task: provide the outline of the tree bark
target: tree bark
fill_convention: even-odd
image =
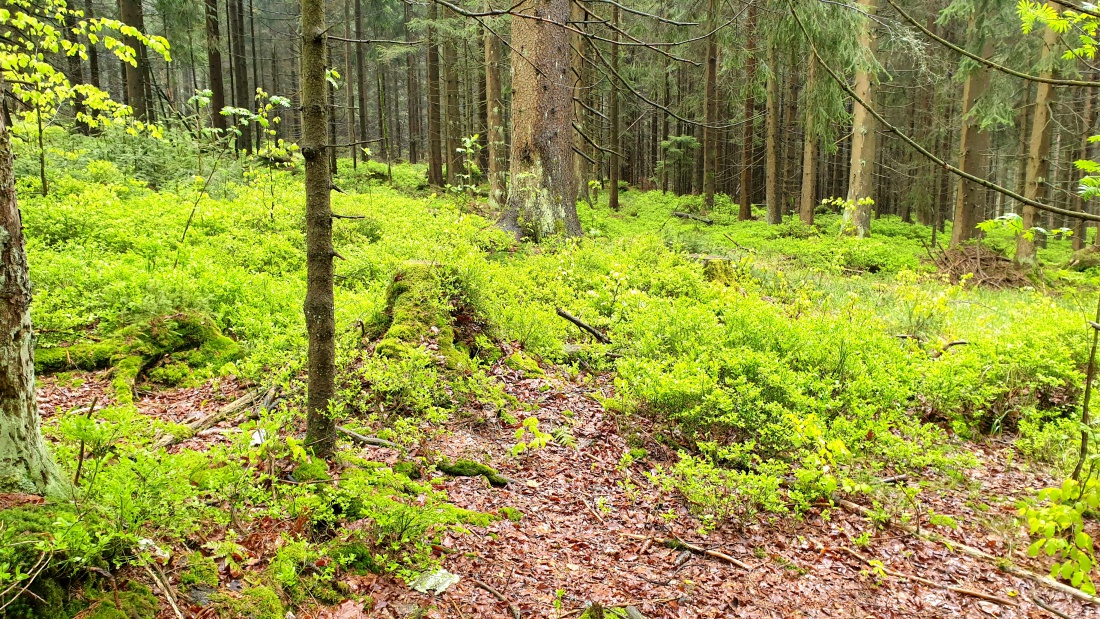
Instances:
[[[242,108],[252,109],[253,103],[249,90],[248,70],[245,52],[244,35],[244,17],[242,0],[231,0],[230,5],[231,9],[234,13],[233,26],[232,48],[234,76],[234,86],[236,93],[237,105]],[[252,148],[252,137],[251,123],[239,124],[237,126],[241,133],[237,141],[236,149],[250,152]]]
[[[367,120],[366,116],[367,100],[365,57],[364,43],[358,42],[355,44],[356,54],[356,86],[358,101],[358,120],[359,140],[365,142],[367,138]],[[364,38],[362,0],[355,0],[355,27],[356,39],[361,42]]]
[[[860,237],[870,236],[871,204],[859,204],[860,200],[874,197],[873,177],[876,154],[876,125],[874,117],[860,103],[854,103],[849,183],[847,198],[853,206],[845,211],[842,230]],[[869,105],[873,105],[873,87],[874,73],[867,65],[873,62],[873,57],[856,72],[854,91],[857,96]],[[872,57],[877,49],[874,22],[865,18],[860,37],[860,45]],[[859,0],[859,6],[865,13],[872,14],[876,11],[877,0]]]
[[[545,20],[526,19],[521,15],[513,15],[512,44],[517,53],[512,65],[512,136],[510,166],[511,185],[501,226],[519,237],[527,237],[537,241],[555,235],[580,235],[581,229],[576,209],[571,161],[572,88],[568,78],[570,49],[568,31],[563,27],[569,15],[569,0],[525,0],[521,11]]]
[[[145,47],[133,36],[123,36],[124,44],[135,50],[135,64],[124,63],[125,71],[127,102],[133,110],[134,117],[142,121],[150,121],[150,112],[147,98],[146,75],[146,57],[139,53]],[[141,0],[120,0],[120,11],[121,21],[127,25],[135,28],[141,32],[145,32]]]
[[[490,206],[495,209],[505,208],[506,200],[506,183],[504,125],[504,104],[501,92],[501,42],[495,34],[490,33],[485,36],[485,50],[487,101],[487,148],[489,157],[488,178],[490,186],[489,201]]]
[[[609,84],[610,147],[612,151],[609,158],[609,174],[608,205],[611,210],[619,210],[619,184],[621,165],[619,154],[622,146],[620,137],[620,107],[618,85],[614,74],[618,73],[620,51],[618,42],[620,34],[614,30],[612,37],[610,62],[612,69],[612,74],[609,78]],[[614,5],[612,13],[612,24],[617,25],[619,21],[619,7]]]
[[[20,492],[42,495],[62,495],[67,487],[48,451],[40,431],[40,420],[36,402],[33,354],[33,335],[30,312],[31,288],[20,214],[15,187],[14,163],[6,114],[0,114],[0,281],[5,282],[0,288],[0,492]],[[6,85],[0,74],[0,104],[6,108]]]
[[[977,66],[971,68],[965,80],[963,92],[964,107],[962,115],[963,122],[960,138],[960,149],[959,168],[966,172],[985,178],[988,173],[988,152],[990,145],[990,134],[981,128],[981,119],[974,114],[974,107],[984,95],[988,87],[990,77],[988,68]],[[973,238],[975,232],[977,207],[985,197],[981,187],[960,177],[957,182],[955,209],[950,247],[955,249],[963,242]],[[982,56],[988,58],[994,53],[993,44],[990,39],[983,45]],[[971,32],[976,30],[976,18],[971,19]]]
[[[814,224],[814,212],[816,207],[815,196],[817,177],[816,157],[817,153],[817,131],[815,125],[811,106],[807,105],[804,110],[804,128],[802,174],[799,213],[802,222],[808,225]],[[808,59],[806,93],[812,94],[812,87],[816,78],[817,64],[815,57]]]
[[[442,187],[444,183],[443,171],[441,101],[438,40],[438,34],[436,28],[428,27],[427,61],[428,108],[429,158],[428,177],[429,183],[437,187]],[[430,6],[430,18],[434,23],[438,18],[438,5],[433,2]]]
[[[1025,171],[1024,197],[1035,200],[1041,200],[1046,191],[1049,166],[1049,154],[1052,131],[1052,125],[1050,121],[1051,107],[1056,93],[1050,83],[1037,83],[1034,112],[1032,116],[1028,155]],[[1018,237],[1015,261],[1023,265],[1033,265],[1037,262],[1036,249],[1036,240],[1027,238],[1029,231],[1037,225],[1038,210],[1034,207],[1024,204],[1022,222],[1024,233]],[[1043,45],[1040,64],[1043,68],[1039,75],[1048,78],[1053,77],[1053,49],[1058,40],[1058,34],[1048,27],[1044,32]]]
[[[717,126],[718,115],[717,60],[718,55],[716,26],[718,22],[716,0],[709,0],[708,13],[708,28],[712,31],[708,39],[706,49],[704,118],[705,122],[703,137],[703,182],[704,210],[708,211],[713,208],[716,183],[719,133]]]
[[[303,34],[301,69],[301,89],[303,101],[303,118],[302,153],[305,160],[307,283],[304,311],[308,340],[307,429],[306,443],[318,457],[326,458],[332,454],[336,439],[335,421],[329,412],[329,404],[335,392],[335,338],[332,218],[330,199],[331,179],[326,159],[327,110],[326,99],[326,73],[325,0],[301,0],[301,30]]]
[[[224,132],[226,128],[226,118],[220,112],[225,106],[224,86],[219,25],[218,0],[205,0],[207,47],[209,79],[209,88],[211,92],[211,123],[214,128]]]
[[[766,85],[766,155],[765,188],[767,207],[767,224],[779,224],[782,220],[782,208],[778,193],[778,129],[779,125],[778,106],[778,77],[774,43],[769,42],[767,53],[768,73]]]
[[[461,147],[462,129],[462,118],[460,114],[459,98],[458,63],[457,45],[454,36],[445,36],[443,44],[443,65],[445,89],[446,122],[444,159],[446,163],[445,178],[448,184],[455,185],[456,175],[462,173],[462,154],[457,151]]]
[[[416,54],[409,53],[405,56],[406,68],[406,74],[408,121],[409,153],[409,161],[414,164],[419,161],[421,153],[421,120],[419,82],[417,73]],[[406,39],[411,41],[412,37],[408,25],[411,18],[412,9],[410,3],[404,3],[404,23]]]
[[[738,219],[744,221],[752,219],[753,171],[755,128],[754,118],[756,105],[755,94],[757,62],[756,53],[756,27],[757,13],[756,2],[751,2],[748,9],[747,28],[747,50],[746,75],[744,117],[742,132],[739,208]]]

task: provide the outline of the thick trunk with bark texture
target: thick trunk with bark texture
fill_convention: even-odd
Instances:
[[[609,105],[610,127],[610,138],[609,145],[613,152],[610,155],[609,162],[610,168],[609,172],[608,203],[610,209],[619,210],[619,184],[621,165],[619,154],[622,146],[620,136],[620,108],[618,86],[614,73],[618,73],[620,52],[618,43],[620,34],[616,30],[612,37],[610,64],[612,68],[612,75],[609,79],[610,83]],[[615,6],[612,13],[612,23],[617,25],[619,21],[619,8]]]
[[[458,150],[461,146],[463,121],[460,112],[459,99],[458,60],[457,43],[454,36],[447,36],[443,44],[443,64],[445,91],[446,121],[444,160],[446,164],[445,177],[448,184],[455,184],[457,175],[463,173],[463,156]]]
[[[702,187],[704,199],[704,210],[713,209],[716,183],[719,131],[717,127],[718,119],[717,58],[717,32],[712,32],[707,41],[705,69],[705,93],[704,112],[705,124],[703,136],[703,178]],[[709,0],[708,15],[709,27],[712,31],[718,22],[716,0]]]
[[[805,109],[802,174],[799,213],[801,221],[808,225],[812,225],[814,221],[815,201],[815,193],[817,178],[817,138],[812,111],[809,106]],[[812,87],[816,78],[817,63],[814,57],[808,61],[806,87],[807,92],[812,92]]]
[[[139,53],[135,53],[136,66],[124,62],[127,102],[132,107],[135,118],[144,121],[149,119],[149,109],[147,97],[145,56]],[[145,32],[141,0],[120,0],[120,13],[121,19],[126,25],[134,27],[141,32]],[[135,37],[127,36],[123,38],[125,44],[137,52],[144,48]]]
[[[324,458],[332,454],[335,443],[335,421],[329,413],[329,403],[335,393],[335,338],[332,221],[330,194],[332,184],[326,157],[327,111],[326,49],[324,0],[301,0],[302,32],[301,88],[303,104],[303,125],[301,148],[305,162],[307,278],[304,312],[308,338],[307,443],[319,457]]]
[[[757,63],[756,54],[756,2],[749,4],[748,20],[747,49],[748,59],[746,65],[746,74],[748,81],[746,85],[744,112],[744,124],[742,130],[742,140],[740,182],[739,209],[738,219],[744,221],[752,218],[751,204],[753,193],[752,181],[753,177],[753,160],[755,133],[755,79]]]
[[[876,151],[876,121],[868,110],[858,103],[854,103],[849,182],[847,198],[854,206],[845,212],[842,230],[860,237],[870,236],[871,204],[859,204],[860,200],[874,197],[873,176]],[[854,90],[857,96],[868,105],[873,105],[873,89],[874,73],[867,67],[862,67],[856,74]],[[865,19],[859,43],[872,57],[877,47],[874,25],[871,19]],[[864,12],[871,14],[875,12],[877,0],[860,0],[859,5]]]
[[[984,95],[989,85],[989,70],[984,67],[972,67],[965,80],[963,97],[964,103],[962,129],[960,139],[960,150],[959,167],[964,171],[982,178],[988,177],[988,152],[990,145],[990,136],[988,131],[981,130],[981,120],[973,112],[975,106]],[[950,247],[957,248],[961,243],[974,237],[977,210],[986,196],[981,187],[960,177],[957,182],[956,201]],[[984,45],[982,56],[987,58],[993,55],[993,46],[991,41]]]
[[[782,220],[782,210],[779,197],[778,178],[778,131],[779,123],[777,69],[775,51],[770,42],[767,54],[768,68],[768,74],[766,86],[766,157],[765,188],[767,207],[767,224],[779,224]]]
[[[519,15],[513,16],[512,45],[517,51],[512,66],[512,136],[508,201],[501,226],[517,235],[538,240],[554,235],[580,235],[581,229],[576,209],[571,160],[572,87],[568,78],[570,51],[568,31],[563,27],[569,16],[569,0],[527,0],[520,10],[545,20],[526,19]]]
[[[428,94],[428,115],[429,153],[428,179],[431,184],[438,187],[442,187],[444,183],[443,171],[441,102],[438,39],[438,32],[429,26],[426,64],[427,68]],[[430,6],[430,17],[433,22],[438,18],[438,5],[433,2]]]
[[[35,380],[33,358],[33,335],[30,317],[31,289],[19,208],[17,201],[9,127],[4,114],[0,113],[0,280],[3,284],[0,288],[0,492],[17,492],[58,495],[63,493],[66,486],[46,447],[40,431],[40,420],[35,397]],[[0,104],[4,103],[5,84],[0,76]]]
[[[505,159],[504,118],[501,79],[501,42],[495,34],[490,33],[485,36],[485,50],[487,101],[487,146],[489,163],[488,170],[488,178],[490,186],[489,203],[495,209],[503,208],[505,204],[506,178]]]
[[[1049,167],[1049,154],[1052,134],[1051,109],[1055,94],[1053,86],[1047,83],[1037,83],[1028,149],[1028,155],[1025,168],[1024,197],[1035,200],[1042,200],[1046,190]],[[1024,204],[1022,222],[1024,233],[1018,237],[1015,261],[1020,264],[1032,265],[1036,263],[1036,242],[1025,234],[1038,225],[1038,208]],[[1042,67],[1041,76],[1048,78],[1053,76],[1052,52],[1058,40],[1058,34],[1048,27],[1044,34],[1044,43],[1040,63]]]
[[[211,92],[211,108],[212,126],[224,132],[226,128],[226,117],[219,112],[225,107],[224,85],[219,26],[218,4],[217,0],[205,0],[207,47],[209,78],[209,88]]]
[[[233,35],[231,43],[234,60],[234,86],[236,94],[237,105],[242,108],[253,109],[253,103],[248,81],[248,71],[245,53],[244,36],[244,16],[242,0],[232,0],[230,6],[235,16],[231,21],[233,29]],[[252,147],[252,137],[251,123],[238,125],[241,134],[237,140],[236,149],[250,152]]]

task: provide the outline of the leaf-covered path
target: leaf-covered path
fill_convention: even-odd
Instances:
[[[674,455],[654,450],[644,459],[622,467],[621,456],[629,451],[625,434],[646,434],[643,419],[616,420],[591,394],[612,395],[607,377],[573,381],[553,376],[528,378],[501,365],[494,369],[508,392],[529,405],[543,429],[566,427],[576,439],[576,447],[548,446],[518,457],[512,455],[516,429],[479,410],[465,410],[428,447],[438,455],[487,462],[513,481],[504,488],[493,488],[481,477],[446,477],[440,488],[460,507],[507,516],[512,508],[523,514],[518,520],[503,517],[487,527],[449,533],[436,549],[443,567],[462,579],[439,596],[414,592],[403,583],[387,577],[349,575],[344,579],[354,593],[373,597],[374,607],[365,611],[355,601],[297,616],[318,619],[433,617],[510,617],[512,604],[522,617],[575,617],[592,600],[607,606],[632,605],[646,617],[1052,617],[1031,601],[1034,596],[1071,617],[1098,617],[1100,610],[1000,571],[996,567],[950,551],[945,547],[890,528],[876,532],[865,549],[852,542],[872,526],[864,518],[837,508],[815,507],[802,517],[767,517],[743,529],[725,526],[705,536],[682,500],[651,483],[645,473]],[[957,517],[959,528],[935,527],[935,532],[1045,573],[1042,562],[1025,557],[1026,534],[1011,524],[1014,498],[1051,484],[1052,480],[1004,456],[1012,448],[994,442],[970,446],[981,463],[963,483],[932,479],[932,489],[921,494],[922,509]],[[228,381],[213,391],[210,386],[146,395],[136,403],[143,412],[179,422],[212,410],[240,393],[240,386]],[[43,413],[80,406],[102,394],[106,378],[89,374],[82,385],[66,388],[47,378],[38,390]],[[724,553],[748,566],[748,570],[705,555],[666,547],[662,542],[671,537]],[[854,550],[893,573],[915,575],[944,587],[934,587],[878,573],[845,549]],[[220,439],[234,429],[224,423],[184,443],[185,448]],[[945,590],[948,585],[1010,600],[1019,606],[1006,606]],[[385,448],[363,447],[364,457],[396,463],[399,453]],[[166,607],[159,617],[174,617]]]

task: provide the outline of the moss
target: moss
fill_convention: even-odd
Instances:
[[[324,460],[318,458],[314,458],[298,465],[294,470],[292,474],[295,480],[301,482],[324,480],[329,478],[327,466]]]
[[[119,404],[132,404],[134,399],[134,388],[137,378],[144,366],[144,360],[142,356],[133,355],[125,358],[116,365],[112,382],[112,387],[115,401]]]
[[[149,588],[135,582],[131,582],[126,590],[120,590],[117,594],[118,605],[116,606],[115,592],[109,590],[100,594],[99,598],[90,609],[88,614],[84,615],[86,619],[154,619],[157,615],[159,604],[157,599],[152,593]]]
[[[399,462],[393,465],[392,469],[394,472],[405,476],[412,480],[417,480],[421,479],[422,475],[419,465],[414,462]]]
[[[277,593],[272,588],[265,586],[253,586],[243,591],[237,596],[224,593],[212,594],[211,599],[219,612],[219,616],[228,619],[284,619],[285,608]]]
[[[218,569],[214,560],[198,552],[188,554],[186,568],[181,572],[179,582],[185,590],[193,585],[203,585],[215,588],[219,585]]]
[[[361,574],[368,573],[381,574],[384,566],[379,565],[370,546],[360,542],[345,543],[332,548],[331,555],[335,561],[349,570]]]
[[[501,516],[513,522],[518,522],[522,520],[524,514],[521,510],[511,507],[506,506],[499,509]]]
[[[436,464],[436,467],[442,472],[448,475],[455,476],[484,476],[493,487],[501,487],[505,486],[509,483],[508,479],[502,476],[494,469],[486,465],[471,460],[463,459],[459,459],[454,464],[444,461]]]
[[[527,376],[534,376],[539,377],[545,375],[536,361],[526,356],[521,352],[517,351],[505,359],[504,364],[511,369],[521,371]]]
[[[705,259],[703,271],[705,278],[709,281],[729,286],[737,281],[737,275],[736,270],[729,260],[718,258]]]
[[[119,343],[114,341],[77,344],[67,347],[45,348],[36,348],[35,353],[35,367],[36,373],[43,375],[70,369],[75,369],[91,371],[110,367],[119,351]]]

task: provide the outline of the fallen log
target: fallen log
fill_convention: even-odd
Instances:
[[[185,425],[190,431],[190,435],[180,436],[169,434],[162,437],[154,444],[154,448],[167,448],[216,425],[228,417],[246,409],[256,401],[260,392],[257,390],[253,390],[210,414]],[[270,401],[278,389],[277,385],[268,390],[265,401]]]
[[[890,525],[900,529],[918,537],[944,545],[953,551],[957,551],[965,555],[990,563],[1005,572],[1066,594],[1082,601],[1094,604],[1100,604],[1100,599],[1073,587],[1057,581],[1048,576],[1037,574],[1025,568],[1017,566],[1007,559],[991,555],[976,548],[948,540],[939,535],[929,532],[920,532],[915,527],[892,521]],[[870,510],[853,502],[843,499],[834,499],[837,504],[850,511],[867,517],[871,516]]]
[[[337,426],[337,431],[342,434],[355,441],[363,444],[394,449],[401,449],[400,445],[380,438],[363,435],[350,430],[342,426]]]
[[[678,549],[682,548],[696,553],[701,554],[722,560],[748,571],[753,568],[733,557],[721,552],[707,549],[687,542],[678,537],[666,539],[664,545],[669,548]]]
[[[709,225],[713,225],[714,221],[706,217],[683,212],[672,212],[671,215],[678,218],[696,221]]]

